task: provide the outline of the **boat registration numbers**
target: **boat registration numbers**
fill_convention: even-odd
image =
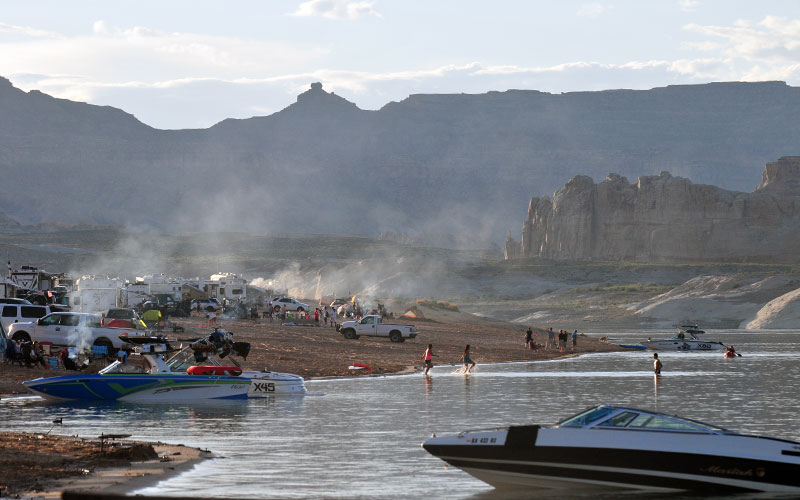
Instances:
[[[275,384],[273,383],[263,383],[253,382],[254,393],[255,392],[274,392],[275,390]]]

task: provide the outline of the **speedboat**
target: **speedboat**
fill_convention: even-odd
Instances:
[[[675,336],[667,339],[649,339],[641,344],[651,350],[665,350],[694,351],[703,351],[722,350],[726,348],[725,344],[717,341],[708,341],[695,338],[686,338],[681,332]]]
[[[31,392],[53,401],[98,400],[113,400],[133,402],[166,403],[206,400],[220,400],[258,398],[290,394],[304,394],[306,390],[303,378],[298,375],[265,371],[245,371],[230,356],[226,366],[218,360],[233,353],[246,355],[249,351],[249,343],[233,343],[229,332],[216,332],[207,339],[200,339],[185,347],[174,350],[164,338],[129,338],[127,342],[135,344],[131,356],[123,361],[118,359],[95,374],[78,374],[36,379],[22,382]]]
[[[745,492],[765,492],[800,493],[800,442],[774,438],[741,434],[701,422],[658,412],[610,405],[592,407],[553,426],[526,425],[465,432],[427,439],[422,445],[429,453],[497,488],[539,487],[560,490],[597,490],[702,491],[723,494]]]

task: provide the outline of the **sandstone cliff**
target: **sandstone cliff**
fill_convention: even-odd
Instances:
[[[505,246],[506,258],[525,257],[541,257],[560,260],[589,260],[663,262],[727,261],[732,262],[800,262],[800,240],[797,236],[800,225],[800,157],[784,157],[767,165],[761,183],[753,193],[730,191],[713,186],[693,183],[689,180],[663,172],[657,176],[640,177],[635,184],[613,173],[599,184],[585,176],[576,176],[550,198],[532,198],[519,243],[509,236]]]
[[[53,98],[37,91],[24,92],[0,77],[0,210],[26,225],[44,221],[127,224],[173,231],[241,231],[378,234],[385,231],[405,232],[414,237],[436,233],[456,245],[460,235],[481,246],[501,239],[508,226],[496,222],[514,219],[532,191],[553,192],[575,173],[600,178],[610,170],[631,178],[664,170],[704,183],[740,190],[750,188],[762,165],[778,152],[795,150],[800,132],[800,88],[777,82],[682,85],[646,90],[620,90],[550,94],[531,90],[445,95],[414,95],[374,111],[364,110],[315,84],[279,113],[239,120],[225,120],[205,130],[156,130],[121,110]]]

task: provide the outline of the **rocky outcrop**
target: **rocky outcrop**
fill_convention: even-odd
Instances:
[[[800,262],[800,240],[797,236],[800,225],[800,157],[784,157],[767,165],[761,185],[752,193],[729,191],[711,185],[694,184],[690,180],[663,172],[657,176],[640,177],[635,184],[613,173],[599,184],[585,176],[576,176],[554,194],[553,198],[532,198],[522,230],[521,241],[507,240],[505,254],[523,257],[541,257],[560,260],[592,260],[658,262],[694,262],[715,261],[738,262]]]

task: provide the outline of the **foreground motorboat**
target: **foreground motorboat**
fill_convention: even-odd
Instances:
[[[426,450],[444,461],[497,488],[530,487],[577,490],[625,489],[659,491],[705,491],[719,494],[739,492],[771,492],[800,493],[800,442],[740,434],[697,421],[651,411],[617,406],[604,405],[591,408],[552,426],[528,425],[477,431],[467,431],[454,435],[430,438],[422,444]]]
[[[233,343],[230,337],[216,333],[206,339],[201,339],[186,347],[174,350],[165,339],[142,338],[128,339],[130,343],[135,344],[132,355],[124,361],[117,360],[95,374],[76,374],[25,381],[24,385],[34,393],[52,401],[98,400],[114,400],[131,402],[168,403],[207,400],[219,400],[260,398],[281,395],[306,393],[303,377],[292,374],[269,372],[245,371],[230,357],[227,365],[222,365],[217,356],[227,356],[238,351],[246,357],[249,347],[247,343]]]

